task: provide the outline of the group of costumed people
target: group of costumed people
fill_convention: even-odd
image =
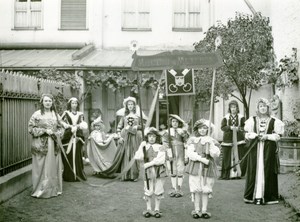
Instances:
[[[42,107],[31,116],[29,123],[29,130],[33,138],[32,143],[33,167],[32,172],[33,190],[32,197],[47,198],[62,194],[62,180],[69,181],[78,181],[87,180],[84,171],[82,146],[87,141],[87,156],[96,176],[121,179],[123,181],[138,181],[139,173],[143,172],[144,190],[144,199],[146,203],[146,210],[142,212],[145,217],[161,217],[160,203],[165,193],[164,185],[166,177],[170,177],[172,186],[169,193],[170,197],[178,198],[183,196],[182,188],[185,173],[189,174],[188,183],[194,208],[191,213],[193,218],[210,218],[212,214],[207,211],[208,201],[212,196],[214,183],[218,175],[216,161],[220,154],[220,144],[211,136],[214,130],[214,125],[206,119],[200,119],[195,122],[192,128],[192,133],[188,132],[188,124],[178,115],[170,114],[167,129],[160,131],[153,127],[146,127],[142,133],[143,125],[146,118],[133,96],[124,99],[122,109],[118,111],[121,117],[117,127],[117,132],[109,135],[105,131],[105,127],[101,117],[94,120],[91,125],[92,130],[87,140],[84,142],[84,135],[88,128],[82,113],[78,111],[79,105],[77,98],[71,98],[68,103],[68,108],[60,117],[56,112],[52,95],[44,94],[40,101]],[[270,116],[270,105],[268,100],[262,98],[258,100],[256,107],[257,113],[247,120],[239,113],[238,103],[234,101],[229,102],[229,112],[223,119],[221,123],[221,129],[225,134],[221,145],[223,154],[220,179],[224,180],[246,178],[244,197],[244,203],[265,204],[278,203],[278,150],[276,144],[284,130],[284,124],[278,119]],[[154,198],[154,208],[151,207]],[[142,166],[143,171],[139,171]]]

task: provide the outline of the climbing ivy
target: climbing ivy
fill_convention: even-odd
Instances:
[[[74,71],[69,71],[59,70],[52,68],[54,69],[41,69],[41,70],[29,73],[27,74],[29,75],[36,76],[34,77],[45,79],[59,81],[63,82],[66,84],[70,85],[71,88],[75,90],[79,90],[81,88],[81,84],[79,81],[78,77],[76,76]]]
[[[289,87],[298,82],[299,81],[298,72],[299,67],[299,63],[297,60],[297,52],[295,48],[292,50],[294,51],[292,56],[291,57],[285,56],[284,58],[280,59],[278,66],[275,70],[275,75],[279,77],[278,78],[276,81],[276,86],[280,88],[287,87],[285,86]]]
[[[134,73],[127,71],[118,71],[110,70],[92,71],[82,72],[81,71],[80,75],[84,80],[87,86],[91,88],[99,87],[100,86],[104,86],[113,91],[119,90],[126,87],[131,87],[132,94],[138,94],[138,81],[140,87],[147,88],[151,88],[156,89],[159,84],[158,78],[152,76],[148,73],[139,73],[139,77]]]

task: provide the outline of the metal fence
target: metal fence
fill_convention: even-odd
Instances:
[[[21,168],[27,165],[31,164],[31,137],[28,132],[28,121],[32,114],[38,109],[39,100],[41,93],[51,93],[56,95],[60,90],[64,92],[64,96],[68,97],[72,96],[70,86],[64,84],[59,82],[45,80],[23,75],[19,73],[0,71],[0,177]]]

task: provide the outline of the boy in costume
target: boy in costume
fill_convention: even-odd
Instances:
[[[170,114],[169,123],[169,128],[163,135],[163,144],[168,145],[167,153],[167,157],[168,161],[167,162],[171,177],[172,188],[168,195],[171,197],[182,197],[183,195],[182,188],[184,171],[187,160],[185,149],[185,144],[189,136],[187,129],[187,125],[184,120],[179,117],[179,116],[174,114]]]
[[[212,190],[217,171],[217,167],[214,159],[220,155],[220,150],[215,144],[215,140],[208,135],[209,121],[204,119],[199,119],[201,120],[196,121],[193,128],[194,134],[189,140],[187,146],[187,155],[189,159],[189,163],[187,167],[187,171],[189,174],[189,186],[192,197],[192,202],[193,200],[195,209],[191,212],[194,219],[203,218],[207,219],[211,217],[211,214],[207,210],[208,200],[212,195]]]
[[[146,202],[147,209],[143,213],[144,217],[149,218],[147,217],[153,216],[159,218],[163,215],[160,211],[160,202],[163,197],[164,191],[164,178],[167,176],[166,173],[165,163],[166,159],[166,152],[164,146],[160,143],[161,137],[159,132],[156,128],[152,127],[145,128],[145,134],[146,140],[141,143],[136,153],[135,154],[134,159],[144,161],[145,176],[144,185],[144,198]],[[152,211],[151,201],[154,194],[155,206],[154,211]]]

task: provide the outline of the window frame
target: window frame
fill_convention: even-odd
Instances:
[[[59,10],[58,21],[58,30],[63,31],[85,31],[89,30],[89,25],[88,27],[89,22],[88,17],[89,9],[88,11],[89,0],[85,0],[86,9],[85,14],[85,28],[62,28],[62,2],[65,0],[59,0],[59,6],[58,4],[59,9],[58,12]]]
[[[192,0],[184,0],[185,10],[184,12],[185,16],[185,27],[175,27],[175,13],[176,15],[175,8],[175,4],[176,4],[178,0],[173,0],[172,20],[172,31],[177,32],[202,32],[203,30],[201,22],[201,9],[202,7],[201,2],[200,0],[196,0],[200,2],[200,7],[198,12],[189,10],[189,5],[190,5]],[[189,27],[191,23],[190,22],[189,18],[191,13],[198,14],[199,14],[199,27]]]
[[[26,10],[22,9],[17,9],[17,4],[21,2],[17,0],[14,0],[13,9],[13,25],[12,30],[43,30],[44,16],[44,1],[42,0],[38,1],[30,0],[23,1],[20,3],[26,3]],[[18,11],[22,11],[26,12],[26,26],[17,26],[16,22],[17,20],[17,13]],[[32,13],[36,11],[40,11],[40,26],[30,26],[30,25],[34,18],[32,17]],[[40,9],[31,9],[31,3],[34,2],[40,2]]]
[[[125,10],[126,6],[125,6],[127,2],[125,1],[127,0],[122,0],[122,4],[121,11],[122,9],[121,16],[121,30],[124,31],[146,31],[144,32],[152,31],[151,24],[151,0],[145,0],[143,1],[147,1],[148,7],[148,11],[144,10],[145,11],[139,10],[139,5],[141,2],[140,0],[136,0],[135,2],[136,4],[134,8],[136,27],[124,27],[125,25],[125,13],[130,13],[130,11],[126,12]],[[138,21],[141,20],[138,18],[142,15],[140,14],[148,14],[148,21],[149,27],[139,27]]]

